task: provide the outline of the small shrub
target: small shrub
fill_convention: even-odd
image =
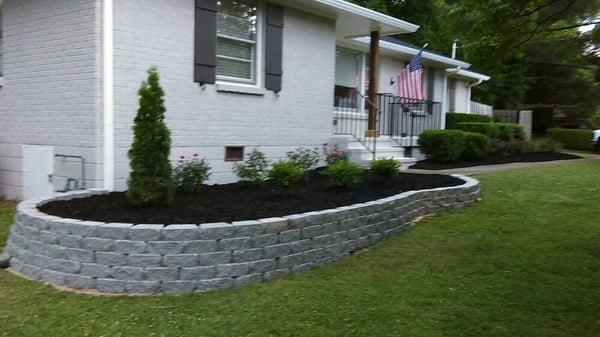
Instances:
[[[287,153],[287,158],[291,161],[295,163],[302,171],[307,172],[315,168],[319,164],[320,156],[318,148],[311,148],[313,149],[305,148],[298,148],[297,150],[291,151]]]
[[[491,139],[497,139],[505,141],[518,140],[523,140],[525,137],[524,129],[519,125],[514,123],[488,123],[468,122],[457,124],[457,129],[467,132],[473,132],[483,134],[487,136]]]
[[[173,194],[172,168],[169,159],[171,144],[170,131],[164,121],[166,109],[164,103],[164,92],[159,83],[159,75],[155,67],[148,69],[148,79],[142,83],[138,92],[139,100],[139,107],[133,125],[134,140],[128,153],[131,170],[128,182],[128,190],[126,194],[130,203],[137,206],[147,206],[155,204],[171,202]]]
[[[462,158],[469,160],[479,160],[483,158],[488,155],[490,148],[490,142],[489,138],[485,135],[477,133],[468,132],[464,132],[463,134],[465,145],[463,153]]]
[[[302,180],[304,176],[304,172],[298,165],[298,164],[290,160],[285,160],[274,163],[269,173],[269,178],[277,185],[282,188],[289,189],[296,186]]]
[[[258,149],[254,149],[253,151],[249,153],[248,158],[245,162],[236,163],[233,168],[234,173],[239,177],[242,182],[247,183],[253,185],[259,185],[263,183],[267,180],[268,174],[268,165],[269,165],[263,152],[259,151]]]
[[[348,160],[348,154],[342,151],[336,143],[330,151],[326,144],[323,148],[323,150],[325,154],[325,160],[328,165],[330,165],[334,163],[339,160]]]
[[[429,130],[422,133],[419,137],[418,144],[421,148],[421,150],[430,160],[438,162],[454,162],[460,158],[465,148],[464,133],[458,130]]]
[[[591,141],[593,138],[593,131],[585,129],[573,129],[555,128],[551,128],[553,129],[548,129],[547,134],[548,137],[561,143],[566,149],[579,150],[590,151],[594,149],[594,145]]]
[[[389,158],[391,159],[378,159],[372,162],[371,166],[371,170],[374,176],[378,179],[386,182],[390,182],[398,173],[400,169],[401,165],[399,161]]]
[[[489,153],[499,154],[506,155],[506,156],[511,155],[522,152],[523,144],[525,142],[519,141],[508,141],[497,139],[490,139],[490,149]]]
[[[558,152],[562,150],[562,144],[554,140],[547,138],[539,138],[541,139],[536,139],[524,142],[522,143],[521,153],[527,153],[548,152]]]
[[[211,168],[206,162],[204,158],[198,160],[198,155],[194,154],[192,160],[186,160],[185,156],[181,156],[178,166],[174,170],[174,177],[173,177],[175,184],[179,190],[189,193],[195,193],[199,191],[211,175],[209,172]]]
[[[359,166],[353,163],[348,160],[337,160],[326,168],[325,173],[328,176],[329,180],[334,186],[339,187],[348,188],[357,184],[362,181],[363,169]]]
[[[488,123],[492,122],[492,118],[488,116],[474,114],[458,113],[446,113],[446,129],[457,129],[457,123],[472,122]]]

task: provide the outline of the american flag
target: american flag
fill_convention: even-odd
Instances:
[[[424,99],[422,78],[423,74],[422,59],[422,49],[411,61],[398,77],[398,82],[399,96],[405,98],[422,100]]]

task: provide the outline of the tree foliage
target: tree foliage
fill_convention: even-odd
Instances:
[[[474,97],[498,108],[540,108],[547,107],[562,110],[571,119],[578,119],[594,112],[598,106],[600,87],[600,25],[588,32],[580,32],[579,27],[591,23],[600,23],[600,0],[353,0],[359,4],[420,25],[419,32],[398,37],[420,45],[429,42],[429,48],[448,54],[455,39],[459,41],[460,47],[458,57],[472,63],[474,69],[493,76],[492,80],[476,88]]]
[[[159,76],[157,70],[153,67],[148,72],[148,79],[142,83],[138,93],[139,97],[139,108],[133,125],[134,139],[129,155],[131,170],[128,185],[127,197],[132,204],[142,206],[168,202],[172,199],[173,187],[172,170],[169,158],[171,143],[170,132],[164,121],[166,110],[164,104],[164,92],[159,83]]]

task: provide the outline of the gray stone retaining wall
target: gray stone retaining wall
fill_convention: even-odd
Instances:
[[[466,182],[461,186],[407,192],[379,200],[332,209],[274,218],[228,223],[160,225],[92,222],[61,218],[41,213],[37,207],[51,201],[87,197],[94,192],[80,192],[57,195],[49,198],[28,200],[19,203],[5,252],[11,257],[11,267],[14,271],[36,280],[80,290],[92,290],[104,293],[146,294],[151,293],[185,293],[240,286],[270,280],[338,260],[400,231],[416,218],[449,207],[460,207],[477,199],[480,194],[479,182],[471,178],[456,176]]]

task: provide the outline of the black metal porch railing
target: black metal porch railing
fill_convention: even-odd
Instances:
[[[411,99],[387,94],[378,94],[374,103],[377,109],[377,131],[379,135],[389,136],[400,145],[407,147],[416,146],[416,139],[423,131],[441,128],[441,103],[424,100]],[[357,95],[344,100],[336,99],[334,113],[334,134],[341,135],[350,135],[362,143],[374,153],[376,141],[367,137],[368,121],[368,108],[370,103],[367,98]],[[361,101],[365,104],[363,109]]]

